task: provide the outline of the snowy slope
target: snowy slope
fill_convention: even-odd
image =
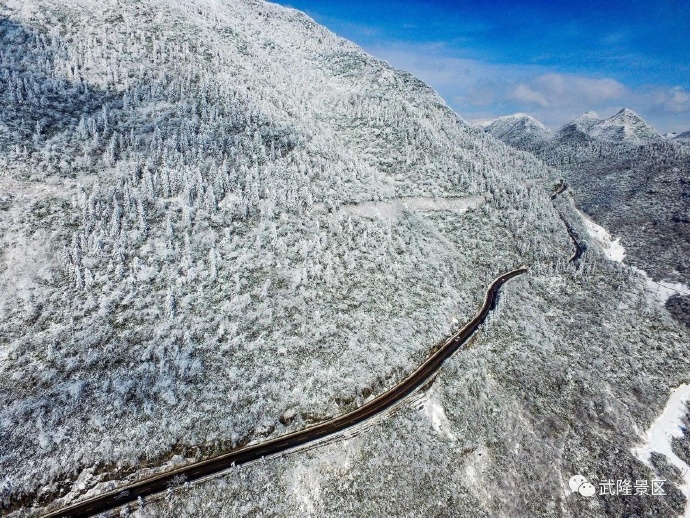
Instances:
[[[681,133],[675,136],[674,135],[674,140],[680,141],[681,142],[686,142],[690,143],[690,131],[689,131]]]
[[[574,125],[586,133],[590,131],[595,125],[599,124],[602,120],[596,112],[592,111],[588,111],[572,120],[569,124]]]
[[[661,135],[656,130],[630,109],[624,108],[613,116],[598,122],[588,128],[587,133],[596,139],[601,140],[618,142],[639,143],[648,142],[661,139]]]
[[[507,143],[533,153],[557,169],[574,189],[574,195],[580,207],[596,221],[621,238],[626,245],[631,263],[648,272],[658,281],[666,279],[687,284],[690,280],[690,238],[687,176],[690,169],[690,157],[681,134],[670,139],[661,137],[655,130],[631,110],[624,109],[604,120],[593,112],[587,112],[560,128],[552,140],[538,144],[524,140],[527,133],[506,138],[496,135]],[[690,314],[686,314],[683,319],[690,322]]]
[[[447,497],[459,514],[522,515],[565,507],[564,515],[580,516],[578,501],[562,502],[560,479],[583,463],[605,473],[614,462],[596,446],[634,437],[635,423],[649,423],[659,402],[646,386],[668,386],[687,370],[676,350],[686,336],[663,314],[650,310],[642,318],[627,309],[639,307],[643,290],[628,272],[591,253],[578,270],[566,263],[572,244],[549,195],[556,180],[543,162],[463,123],[428,86],[340,39],[300,12],[259,1],[165,0],[12,0],[1,5],[0,38],[0,255],[0,495],[3,505],[38,504],[100,488],[137,470],[204,456],[301,427],[355,407],[411,371],[438,341],[474,314],[495,274],[527,262],[534,268],[506,298],[473,347],[451,363],[436,404],[445,408],[441,440],[433,422],[420,430],[416,417],[383,429],[348,462],[323,462],[324,477],[299,476],[300,466],[277,477],[258,465],[211,489],[211,498],[190,488],[185,506],[189,515],[297,514],[428,515]],[[535,461],[551,477],[520,493],[516,488],[535,471]],[[670,503],[646,502],[662,515]],[[621,453],[642,476],[647,468]]]
[[[569,245],[545,192],[524,182],[547,177],[543,164],[509,148],[463,123],[428,86],[333,35],[300,12],[257,1],[222,2],[150,1],[146,2],[37,1],[4,3],[0,54],[3,109],[0,115],[0,180],[8,209],[0,212],[3,266],[0,272],[0,373],[1,472],[10,480],[14,495],[38,491],[60,495],[56,480],[90,466],[157,464],[180,452],[207,454],[286,430],[279,417],[289,410],[296,415],[292,428],[345,411],[413,368],[431,347],[476,310],[488,281],[500,271],[528,262],[553,262]],[[373,202],[401,208],[395,217],[363,217]],[[450,225],[467,239],[456,245],[438,229]]]
[[[661,136],[656,130],[630,109],[625,108],[608,118],[602,119],[594,112],[590,111],[585,113],[566,124],[556,132],[556,140],[563,143],[580,144],[588,141],[611,142],[618,142],[636,145],[663,140]]]

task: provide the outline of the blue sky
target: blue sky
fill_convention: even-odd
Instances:
[[[583,0],[564,2],[556,0],[524,0],[520,3],[497,0],[440,1],[398,0],[283,0],[278,3],[300,9],[339,35],[355,42],[372,54],[413,73],[433,86],[456,111],[468,121],[475,122],[515,112],[532,114],[553,129],[587,110],[595,110],[602,116],[609,116],[622,107],[631,108],[663,132],[690,130],[690,0]]]

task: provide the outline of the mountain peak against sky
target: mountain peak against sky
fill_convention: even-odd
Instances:
[[[661,135],[650,125],[632,110],[628,108],[623,108],[614,115],[606,119],[600,121],[593,125],[588,132],[592,137],[602,140],[617,141],[637,143],[661,138]]]
[[[602,120],[599,115],[595,112],[590,110],[577,117],[566,125],[574,125],[581,129],[588,130],[593,126]]]
[[[601,118],[595,111],[588,111],[577,117],[562,127],[555,133],[555,137],[558,141],[579,142],[603,141],[636,144],[659,140],[663,138],[655,128],[650,125],[635,112],[628,108],[624,108],[608,118]],[[511,115],[505,116],[480,124],[483,129],[503,141],[519,147],[539,142],[544,143],[554,138],[554,134],[537,119],[524,113],[518,113]],[[670,137],[676,140],[687,139],[687,134],[682,135]]]
[[[634,111],[628,108],[623,108],[615,114],[607,119],[605,120],[612,121],[628,122],[638,124],[641,122],[646,124],[646,122]]]
[[[477,122],[520,111],[533,113],[548,127],[556,129],[576,114],[589,109],[607,113],[611,106],[633,106],[649,121],[664,131],[685,131],[679,116],[688,117],[690,107],[688,73],[679,64],[690,62],[690,46],[678,44],[687,33],[688,3],[679,1],[648,2],[642,0],[599,2],[595,14],[583,0],[568,2],[485,2],[470,0],[465,2],[408,0],[396,2],[397,10],[384,0],[277,0],[303,10],[341,35],[353,40],[372,53],[428,82],[467,120]]]
[[[601,120],[601,119],[597,112],[593,111],[594,110],[589,110],[576,118],[572,121],[574,122],[578,121]]]
[[[589,111],[579,116],[563,126],[557,133],[560,139],[572,140],[574,138],[581,141],[591,139],[602,141],[625,142],[635,144],[647,142],[662,138],[658,131],[650,125],[635,112],[628,108],[623,108],[611,117],[601,119],[595,111]]]
[[[535,118],[524,113],[518,113],[500,117],[494,120],[483,123],[480,125],[485,131],[490,133],[495,137],[507,142],[512,142],[519,140],[523,144],[534,142],[542,142],[548,140],[552,137],[552,132],[539,121]]]

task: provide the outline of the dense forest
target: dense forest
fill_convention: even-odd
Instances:
[[[563,218],[578,218],[550,199],[559,173],[528,152],[516,150],[465,123],[427,86],[333,35],[299,12],[252,0],[234,2],[158,0],[111,2],[33,0],[0,6],[0,203],[0,488],[5,508],[68,502],[93,490],[105,490],[130,475],[138,476],[302,427],[353,408],[412,371],[438,342],[473,316],[483,300],[485,287],[499,273],[528,263],[530,276],[509,289],[475,345],[441,377],[439,397],[460,445],[413,431],[414,413],[386,422],[379,439],[362,441],[351,471],[372,478],[377,459],[392,455],[387,470],[399,468],[406,444],[422,451],[394,495],[383,504],[381,492],[360,513],[402,515],[428,509],[435,494],[410,500],[404,489],[432,474],[450,479],[463,497],[453,503],[460,515],[479,506],[491,515],[532,510],[545,515],[557,504],[577,516],[578,502],[532,491],[515,503],[498,489],[532,470],[507,442],[513,431],[523,438],[523,454],[551,467],[543,442],[549,434],[549,452],[559,451],[562,476],[582,465],[602,474],[614,464],[611,455],[592,446],[617,435],[627,445],[663,403],[663,392],[688,370],[676,347],[687,335],[658,308],[648,305],[648,293],[634,271],[611,263],[594,248],[576,265],[568,262],[573,247]],[[264,494],[255,490],[275,467],[252,467],[230,483],[218,482],[224,495],[189,499],[189,515],[207,514],[194,506],[217,500],[216,514],[250,515],[273,507],[276,515],[333,514],[353,507],[362,494],[340,487],[341,508],[324,509],[325,501],[304,507],[273,481]],[[475,463],[474,451],[487,451],[484,476],[466,479],[453,463]],[[620,455],[642,475],[650,469],[622,446]],[[244,511],[222,507],[238,491],[248,503]],[[393,202],[405,209],[393,218],[377,208]],[[564,412],[585,396],[591,401],[582,411]],[[647,503],[659,511],[682,501]],[[613,394],[626,403],[603,404]],[[579,417],[591,421],[589,429],[576,425]],[[473,200],[463,206],[439,200]]]

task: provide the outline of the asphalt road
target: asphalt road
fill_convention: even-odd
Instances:
[[[569,259],[569,262],[573,263],[581,258],[585,250],[585,249],[580,242],[576,233],[572,226],[563,215],[559,211],[559,215],[565,225],[570,238],[573,243],[575,249],[572,255]],[[569,187],[562,181],[551,196],[552,201],[555,199]]]
[[[411,374],[391,389],[351,412],[314,426],[260,443],[252,445],[143,480],[51,512],[44,517],[86,517],[113,510],[141,498],[157,494],[177,485],[181,482],[192,482],[226,470],[232,467],[286,451],[340,432],[367,420],[393,406],[422,386],[433,376],[443,363],[466,342],[484,321],[489,312],[495,307],[499,290],[505,282],[527,271],[527,267],[522,267],[497,277],[488,288],[484,303],[477,315],[457,333],[451,337],[419,367]]]

